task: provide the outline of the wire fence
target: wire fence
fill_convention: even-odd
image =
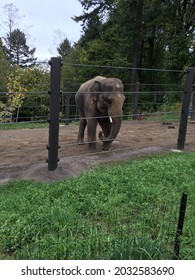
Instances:
[[[181,110],[182,106],[186,71],[177,70],[155,69],[142,68],[136,69],[138,73],[139,82],[132,84],[130,79],[133,68],[112,66],[69,64],[64,64],[61,71],[60,83],[59,118],[59,143],[60,147],[59,154],[59,158],[69,157],[73,157],[84,154],[91,154],[91,152],[87,147],[87,138],[85,134],[85,144],[83,147],[76,145],[79,118],[77,108],[75,102],[75,95],[80,85],[87,80],[97,75],[107,75],[120,78],[123,82],[124,88],[125,101],[123,106],[122,123],[120,131],[112,145],[110,151],[102,151],[101,141],[96,139],[97,148],[93,154],[113,154],[113,151],[117,153],[126,153],[148,148],[149,152],[153,148],[160,147],[165,149],[176,148],[180,125]],[[34,68],[30,69],[14,70],[9,68],[5,71],[5,61],[1,61],[0,66],[0,73],[6,71],[7,75],[0,75],[3,77],[0,90],[0,124],[1,128],[26,127],[25,125],[42,123],[48,125],[50,110],[50,96],[51,78],[50,67],[48,62],[39,62]],[[2,144],[2,152],[5,156],[13,152],[14,158],[21,158],[24,165],[24,154],[29,152],[35,155],[39,150],[43,163],[46,157],[44,147],[48,142],[48,132],[45,128],[45,135],[41,135],[41,140],[34,132],[28,139],[27,130],[22,142],[16,131],[14,137],[15,143],[18,143],[15,150],[7,144],[13,144],[13,142],[6,143],[6,135]],[[192,122],[188,124],[188,128],[186,149],[193,149],[194,127]],[[191,118],[193,113],[192,105],[193,101],[193,93],[190,102],[189,118]],[[28,165],[29,161],[36,163],[36,158],[31,155],[26,162]],[[9,137],[9,132],[5,132],[2,132]],[[97,132],[102,129],[97,126]],[[16,162],[9,164],[14,166]],[[21,157],[16,155],[21,153]],[[192,90],[194,93],[194,84]]]
[[[94,76],[104,74],[104,71],[99,72],[100,69],[108,70],[112,73],[108,74],[117,77],[118,73],[119,78],[124,76],[124,82],[122,78],[124,86],[124,93],[126,97],[124,108],[123,118],[127,117],[131,118],[133,113],[137,110],[146,115],[162,113],[166,115],[165,105],[170,106],[176,102],[181,104],[183,91],[183,85],[176,83],[151,83],[150,81],[146,83],[144,80],[134,84],[126,82],[130,77],[133,68],[108,66],[70,64],[65,64],[61,85],[62,90],[60,106],[60,115],[62,121],[67,118],[71,122],[78,118],[74,97],[76,92],[81,84],[92,77],[94,71]],[[2,90],[0,92],[1,112],[0,119],[1,123],[14,122],[30,121],[34,122],[39,121],[47,121],[49,110],[49,96],[47,95],[49,87],[49,71],[42,72],[43,65],[45,66],[46,62],[39,62],[34,72],[39,68],[39,84],[36,79],[32,81],[33,77],[29,76],[29,84],[28,80],[23,81],[20,75],[25,75],[25,70],[17,77],[13,77],[14,74],[8,72],[8,75],[12,76],[12,80],[2,81]],[[139,79],[143,79],[145,72],[159,72],[169,73],[169,75],[177,73],[184,74],[184,71],[173,71],[164,69],[150,69],[145,68],[141,69],[136,69],[142,72],[142,77]],[[13,83],[17,82],[18,84],[15,90],[9,91],[7,90],[9,82],[13,84]],[[88,69],[84,71],[82,78],[80,71],[83,67]],[[179,107],[172,111],[180,114]],[[68,76],[73,73],[72,80],[68,80]],[[12,99],[21,97],[21,102]],[[169,78],[169,80],[173,81],[173,79],[177,80],[177,75],[176,78]],[[136,91],[132,92],[132,87],[135,87]],[[28,89],[32,87],[32,91]],[[1,60],[1,67],[3,63]],[[28,86],[24,86],[28,83]],[[31,71],[33,76],[33,71]]]

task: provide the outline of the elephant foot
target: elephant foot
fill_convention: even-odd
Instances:
[[[82,138],[78,138],[77,140],[77,144],[80,145],[84,145],[84,142]]]
[[[91,152],[96,152],[96,143],[92,142],[94,143],[89,143],[88,145],[90,153]]]

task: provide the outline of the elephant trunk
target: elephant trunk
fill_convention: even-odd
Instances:
[[[108,144],[110,143],[116,138],[121,126],[122,119],[121,114],[116,116],[111,117],[111,116],[109,117],[111,124],[110,134],[106,138],[103,134],[101,130],[99,133],[99,138],[103,143]]]

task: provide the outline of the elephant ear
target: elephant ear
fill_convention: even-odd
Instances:
[[[92,96],[93,96],[94,101],[98,101],[99,91],[100,93],[101,87],[101,83],[98,81],[94,81],[90,87],[89,91],[90,91]]]

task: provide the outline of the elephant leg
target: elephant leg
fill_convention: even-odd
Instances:
[[[79,131],[78,135],[77,142],[79,145],[83,144],[84,137],[84,133],[87,123],[86,119],[85,119],[83,114],[79,114],[80,121],[79,122]]]
[[[110,135],[111,125],[109,118],[101,118],[97,120],[99,121],[98,122],[102,129],[104,136],[104,137],[108,137]],[[112,144],[109,144],[105,142],[103,144],[103,150],[109,150],[109,149],[111,145]]]
[[[89,146],[92,150],[96,148],[96,133],[97,123],[97,119],[95,118],[89,118],[87,121],[87,128],[88,142]]]

